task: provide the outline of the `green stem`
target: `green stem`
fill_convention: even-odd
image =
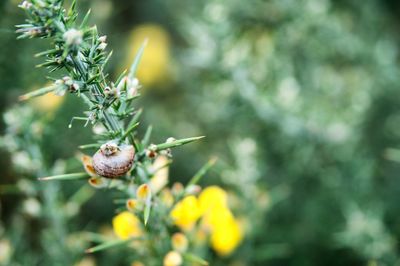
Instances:
[[[71,56],[72,61],[75,65],[81,77],[81,79],[87,83],[87,79],[85,75],[85,73],[89,71],[88,70],[78,56],[73,57]],[[110,116],[106,110],[103,110],[103,115],[106,122],[106,127],[111,129],[116,132],[120,131],[120,127],[117,121],[111,116]],[[90,87],[94,89],[94,96],[97,102],[98,100],[99,102],[101,95],[101,91],[97,84],[96,86],[95,84],[93,85],[89,85]]]

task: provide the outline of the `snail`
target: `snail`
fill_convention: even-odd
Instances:
[[[98,151],[94,154],[92,159],[94,171],[100,176],[109,178],[113,178],[121,176],[125,174],[129,171],[133,164],[135,151],[132,145],[123,144],[119,146],[113,142],[109,142],[102,145]]]

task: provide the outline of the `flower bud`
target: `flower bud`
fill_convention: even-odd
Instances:
[[[157,147],[155,144],[151,144],[146,151],[146,156],[149,158],[155,158],[157,155],[157,151],[156,153]]]
[[[181,255],[178,252],[174,251],[169,251],[164,258],[163,263],[164,266],[178,266],[182,265],[183,260]]]
[[[107,43],[103,42],[99,44],[98,48],[99,50],[103,50],[107,47]]]
[[[91,177],[93,177],[97,176],[97,175],[93,167],[92,158],[92,157],[86,155],[82,155],[81,160],[85,170]]]
[[[27,1],[23,1],[18,7],[23,8],[21,9],[27,10],[31,8],[32,7],[32,3],[31,3]]]
[[[180,252],[184,252],[187,250],[188,246],[188,240],[186,236],[182,233],[174,233],[171,240],[172,244],[174,250]]]
[[[168,188],[164,188],[161,192],[161,201],[168,207],[172,207],[172,206],[174,202],[174,198],[172,194],[170,189]]]
[[[139,200],[146,200],[151,194],[150,186],[147,184],[143,184],[139,186],[136,192],[136,195]]]
[[[182,183],[178,182],[175,182],[172,186],[172,192],[174,195],[178,195],[182,193],[184,191],[184,187]]]
[[[106,42],[107,38],[107,36],[105,35],[101,36],[98,38],[98,40],[99,42],[104,43]]]
[[[107,179],[97,176],[93,176],[95,177],[91,177],[88,181],[88,183],[92,186],[96,188],[102,188],[107,187],[108,183],[109,183]]]
[[[169,137],[166,141],[166,143],[171,143],[175,141],[176,141],[176,139],[172,137]]]
[[[126,203],[126,206],[129,211],[134,211],[138,209],[139,205],[138,201],[135,199],[128,199]]]
[[[195,195],[199,194],[201,190],[201,186],[197,185],[191,185],[187,186],[185,193],[186,191],[186,195]]]
[[[83,35],[82,31],[81,31],[74,29],[70,29],[64,33],[63,37],[65,41],[68,46],[73,45],[79,45],[82,43],[83,39]]]
[[[39,202],[36,198],[28,198],[28,199],[24,201],[22,206],[23,210],[23,212],[32,217],[39,217],[41,212],[41,206]]]

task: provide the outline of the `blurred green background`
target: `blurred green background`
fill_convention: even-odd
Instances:
[[[167,137],[208,136],[202,143],[187,146],[174,152],[175,162],[171,170],[171,181],[186,182],[212,155],[219,158],[218,166],[203,180],[203,185],[218,184],[230,191],[235,212],[243,221],[246,232],[242,245],[228,258],[215,258],[212,265],[400,265],[400,177],[400,91],[399,52],[400,6],[396,0],[259,0],[243,1],[235,0],[175,1],[79,0],[78,5],[84,15],[86,9],[92,8],[92,21],[108,38],[109,48],[115,52],[108,69],[113,78],[128,67],[142,41],[147,37],[149,42],[137,75],[143,86],[138,106],[145,108],[142,129],[151,124],[155,127],[153,142],[163,142]],[[80,246],[65,247],[65,243],[79,231],[97,231],[109,222],[115,211],[110,196],[97,192],[82,203],[71,217],[56,209],[65,205],[82,185],[73,183],[48,185],[38,184],[33,174],[21,173],[21,168],[10,167],[22,159],[5,148],[1,152],[0,206],[1,210],[0,239],[0,263],[7,265],[92,265],[128,265],[117,251],[88,258],[83,262]],[[16,104],[18,95],[46,84],[46,70],[33,68],[42,61],[32,55],[50,46],[46,41],[15,41],[14,26],[25,19],[15,0],[1,0],[0,5],[0,112],[4,112]],[[79,145],[90,141],[91,129],[82,127],[78,122],[71,130],[66,129],[72,116],[81,115],[84,110],[79,100],[68,96],[59,105],[46,104],[55,99],[30,104],[29,116],[44,121],[44,130],[37,133],[46,169],[53,169],[56,161],[65,160],[66,169],[75,169],[79,163],[72,159]],[[13,133],[9,126],[28,119],[18,115],[5,117],[1,123],[4,147]],[[34,199],[44,209],[37,214],[26,212],[27,201]],[[36,192],[21,190],[21,176],[28,180]]]

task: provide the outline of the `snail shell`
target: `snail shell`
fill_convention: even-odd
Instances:
[[[93,167],[96,173],[100,176],[109,178],[113,178],[121,176],[125,174],[129,171],[133,164],[135,151],[133,146],[124,144],[119,146],[114,143],[110,142],[109,143],[103,144],[99,150],[95,153],[92,159],[93,163]]]

